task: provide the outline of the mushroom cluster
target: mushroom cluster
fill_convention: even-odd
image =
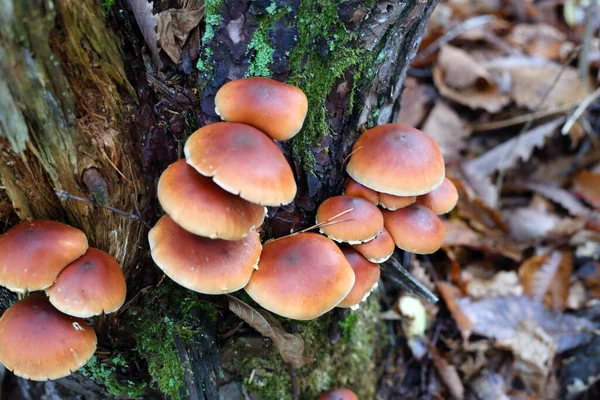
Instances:
[[[0,284],[22,297],[31,292],[44,290],[45,294],[35,293],[22,299],[6,310],[0,319],[0,362],[17,376],[35,380],[57,379],[68,375],[85,364],[95,352],[97,340],[94,330],[85,322],[84,318],[115,312],[123,305],[126,297],[126,285],[123,273],[117,261],[110,255],[98,249],[89,247],[85,233],[75,228],[52,220],[34,220],[23,222],[13,227],[0,236]]]

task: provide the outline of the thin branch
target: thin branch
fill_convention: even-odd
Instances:
[[[580,54],[578,65],[580,77],[588,89],[589,87],[589,55],[593,39],[597,21],[598,2],[594,0],[590,1],[585,10],[585,24],[582,48]]]
[[[577,104],[566,104],[568,105],[563,105],[547,110],[540,110],[506,119],[502,120],[482,123],[472,125],[473,132],[480,132],[498,129],[525,123],[531,119],[535,120],[556,115],[565,113],[574,109],[579,105]]]
[[[575,123],[583,114],[586,110],[593,102],[595,100],[600,96],[600,86],[592,93],[583,100],[576,109],[566,122],[561,130],[561,134],[565,135],[569,132]]]
[[[333,225],[335,224],[352,220],[352,218],[349,218],[341,220],[334,220],[344,215],[349,213],[355,209],[351,208],[331,217],[325,221],[314,225],[304,229],[280,237],[275,239],[270,240],[269,243],[282,239],[287,237],[296,235],[300,233],[304,233],[314,229],[320,228],[326,226]]]
[[[78,201],[93,205],[121,215],[130,219],[138,221],[148,228],[153,228],[150,224],[143,220],[141,216],[137,214],[129,213],[119,209],[112,207],[104,205],[99,204],[95,202],[91,199],[77,196],[70,194],[64,191],[56,191],[55,193],[59,198]]]

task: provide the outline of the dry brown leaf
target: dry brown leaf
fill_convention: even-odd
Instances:
[[[513,271],[500,271],[491,278],[489,279],[485,279],[474,277],[471,280],[467,285],[467,293],[471,298],[476,299],[487,298],[491,297],[512,295],[519,296],[523,293],[523,288],[520,283],[517,273]]]
[[[505,210],[503,215],[510,229],[510,236],[517,241],[529,241],[544,238],[559,224],[560,218],[553,214],[544,211],[529,207]]]
[[[432,346],[429,348],[433,363],[440,377],[449,390],[452,398],[459,400],[464,399],[464,387],[455,366],[449,363],[445,358],[441,356],[438,349]]]
[[[570,252],[553,251],[549,255],[537,256],[532,257],[524,262],[519,268],[519,274],[525,293],[529,295],[534,299],[538,301],[542,301],[549,310],[554,311],[564,311],[569,297],[570,281],[573,269],[573,258]]]
[[[437,63],[433,70],[434,83],[443,96],[474,109],[482,108],[491,113],[496,113],[511,100],[508,96],[500,93],[489,72],[478,62],[465,52],[457,48],[447,45],[442,47]]]
[[[583,283],[586,289],[596,298],[600,298],[600,263],[596,262],[588,262],[581,267],[578,271],[577,274],[583,279]]]
[[[485,64],[489,70],[510,73],[511,85],[510,95],[517,105],[533,110],[539,107],[544,96],[562,70],[562,66],[556,63],[548,62],[541,58],[515,56],[495,60]],[[565,67],[551,92],[547,96],[543,104],[544,108],[552,108],[564,105],[578,104],[591,93],[579,76],[577,69],[570,67]]]
[[[469,385],[480,400],[481,399],[508,400],[510,399],[506,393],[506,385],[502,376],[488,370],[486,370],[476,376]]]
[[[427,112],[427,106],[431,99],[427,94],[424,85],[419,85],[417,79],[412,77],[407,77],[406,82],[406,87],[403,92],[401,101],[401,105],[398,117],[396,122],[410,125],[408,126],[418,127],[421,123]]]
[[[492,181],[490,176],[484,175],[474,170],[463,168],[463,177],[467,184],[481,201],[489,208],[494,209],[497,207],[498,199],[498,192],[496,186]]]
[[[574,310],[579,310],[584,307],[586,300],[586,290],[584,284],[580,281],[574,281],[570,286],[569,295],[567,301],[567,308]]]
[[[184,45],[191,30],[196,27],[204,16],[204,8],[194,9],[185,8],[181,9],[172,9],[166,10],[157,14],[158,45],[169,57],[173,62],[178,63],[181,61],[180,48]]]
[[[421,129],[424,133],[434,138],[440,147],[443,155],[446,162],[459,159],[461,157],[459,152],[463,149],[465,145],[464,141],[471,133],[471,129],[469,123],[464,120],[443,100],[437,100],[427,119]]]
[[[244,302],[232,296],[228,296],[230,310],[260,333],[262,335],[271,339],[278,349],[284,361],[289,363],[295,368],[300,368],[315,361],[312,358],[304,356],[304,342],[300,335],[296,334],[290,334],[283,329],[280,322],[270,314],[264,310],[258,311],[253,308]]]
[[[548,59],[558,59],[561,54],[561,48],[566,40],[566,35],[561,32],[557,29],[550,25],[542,23],[537,23],[533,24],[517,24],[513,29],[511,33],[508,37],[508,41],[512,44],[518,47],[529,54],[541,56]]]
[[[474,175],[489,175],[499,170],[504,170],[513,166],[519,161],[528,161],[535,148],[542,147],[548,137],[555,133],[559,126],[564,123],[564,118],[557,119],[534,128],[495,147],[473,160],[464,164],[464,168]]]
[[[556,341],[559,353],[569,350],[587,342],[592,338],[595,327],[589,320],[566,314],[551,313],[540,303],[527,296],[506,296],[486,299],[474,302],[467,297],[456,299],[455,304],[460,310],[472,323],[474,333],[501,341],[505,341],[515,337],[520,320],[530,320],[538,325]]]
[[[528,188],[565,208],[572,216],[586,217],[590,215],[590,210],[586,207],[574,196],[570,192],[555,185],[547,184],[532,183],[527,185]]]
[[[160,51],[158,47],[158,41],[160,38],[156,30],[158,22],[157,15],[153,14],[153,2],[148,2],[148,0],[127,0],[134,14],[135,18],[147,44],[151,53],[153,59],[156,65],[160,69],[164,66],[160,58]]]
[[[464,341],[467,341],[473,329],[473,323],[466,314],[462,312],[461,308],[457,305],[456,301],[461,295],[460,290],[455,286],[449,283],[437,280],[436,285],[440,293],[453,317],[462,336]]]
[[[596,208],[600,210],[600,174],[589,171],[582,171],[576,175],[573,180],[573,190],[585,200]]]
[[[553,337],[546,332],[532,320],[522,319],[517,325],[514,336],[501,340],[497,341],[497,347],[511,350],[515,358],[515,368],[519,373],[520,377],[529,389],[540,394],[545,386],[550,369],[558,347]]]

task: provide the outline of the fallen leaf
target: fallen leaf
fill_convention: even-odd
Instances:
[[[580,281],[574,281],[570,286],[568,299],[567,300],[567,308],[574,310],[579,310],[583,308],[585,304],[586,300],[586,290],[584,284]]]
[[[289,363],[295,368],[300,368],[315,361],[312,358],[304,356],[304,342],[300,335],[296,334],[290,334],[283,329],[280,322],[270,314],[264,310],[258,311],[253,308],[244,302],[232,296],[227,296],[229,300],[229,309],[256,330],[262,335],[271,339],[278,349],[284,361]]]
[[[441,48],[437,63],[433,70],[434,83],[443,96],[473,109],[482,108],[491,113],[495,113],[501,110],[510,100],[509,96],[501,93],[487,70],[478,62],[467,53],[457,48],[447,45]]]
[[[204,8],[195,9],[183,8],[181,9],[168,9],[157,14],[157,28],[159,40],[157,44],[169,57],[174,62],[178,64],[181,60],[180,48],[184,45],[191,30],[196,27],[204,16]]]
[[[443,100],[437,100],[421,129],[425,133],[435,139],[439,146],[446,162],[460,159],[460,151],[465,147],[465,139],[472,133],[469,124],[464,120]]]
[[[431,100],[430,96],[426,94],[425,86],[419,84],[416,78],[408,77],[405,82],[406,86],[403,92],[401,102],[400,110],[398,115],[397,122],[416,127],[420,125],[427,112],[427,106]]]
[[[464,313],[461,308],[455,301],[461,296],[460,290],[455,286],[449,283],[437,280],[436,285],[452,316],[455,321],[464,341],[467,341],[474,327],[472,320]]]
[[[506,393],[506,384],[502,376],[488,370],[484,370],[473,379],[469,384],[473,391],[479,399],[510,400]]]
[[[570,192],[555,185],[547,184],[532,183],[527,185],[528,188],[558,204],[568,211],[572,216],[586,217],[590,215],[590,210],[586,207],[574,196]]]
[[[596,298],[600,298],[600,263],[593,261],[591,261],[584,264],[577,272],[578,276],[583,279],[583,283],[586,289],[591,292],[592,296]]]
[[[481,201],[490,208],[494,210],[497,206],[498,200],[498,192],[496,186],[492,181],[490,176],[485,175],[475,170],[464,168],[463,171],[463,177],[468,185]]]
[[[508,37],[509,43],[518,47],[526,53],[543,57],[547,59],[559,59],[561,52],[561,47],[568,37],[557,29],[550,25],[542,23],[537,23],[533,24],[516,24]]]
[[[523,293],[523,288],[520,283],[518,274],[513,271],[500,271],[491,278],[485,279],[474,277],[467,283],[467,293],[471,298],[476,299],[487,298],[491,297],[512,295],[519,296]]]
[[[507,223],[510,229],[510,236],[517,241],[529,241],[543,238],[556,227],[560,220],[555,214],[529,207],[524,207],[515,209],[508,209],[503,212],[503,216]]]
[[[474,333],[501,341],[516,337],[518,324],[522,320],[530,320],[538,325],[555,340],[558,345],[558,354],[588,342],[592,338],[595,327],[590,321],[567,314],[551,313],[540,303],[527,296],[506,296],[473,301],[467,297],[457,299],[455,303],[462,313],[472,324]]]
[[[153,59],[156,65],[160,69],[164,66],[160,58],[158,43],[160,38],[156,30],[158,22],[158,18],[157,15],[153,14],[153,2],[149,2],[146,0],[127,0],[134,14],[136,20],[144,38],[147,43]]]
[[[540,394],[545,386],[550,369],[558,347],[553,337],[546,332],[532,320],[525,319],[521,319],[517,325],[513,336],[497,341],[497,347],[511,350],[515,358],[514,367],[518,372],[521,379],[530,390]]]
[[[464,164],[464,168],[475,175],[489,175],[498,170],[504,170],[514,166],[519,161],[528,161],[534,149],[544,145],[547,138],[555,133],[557,129],[564,122],[564,118],[559,118],[539,126],[521,134],[493,148],[475,159]]]
[[[553,251],[549,255],[537,256],[532,257],[524,262],[519,268],[519,275],[524,288],[525,293],[529,295],[534,299],[544,303],[547,308],[552,311],[565,311],[567,300],[569,296],[570,280],[573,269],[573,258],[570,252]]]
[[[573,190],[586,201],[596,208],[600,210],[600,174],[589,171],[582,171],[576,175],[573,180]]]
[[[455,366],[449,363],[445,358],[441,356],[438,349],[432,346],[429,347],[429,348],[433,363],[440,377],[449,390],[452,398],[459,400],[464,399],[464,387]]]

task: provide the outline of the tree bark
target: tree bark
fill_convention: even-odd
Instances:
[[[162,280],[163,276],[148,256],[146,224],[153,224],[161,212],[154,192],[159,175],[172,161],[182,157],[183,142],[196,128],[219,120],[213,109],[215,92],[229,80],[258,75],[286,81],[303,89],[309,100],[309,112],[304,128],[295,139],[279,144],[293,166],[299,189],[297,199],[290,205],[270,209],[261,236],[267,240],[312,225],[316,208],[328,196],[340,193],[345,177],[343,162],[361,130],[396,119],[404,78],[418,46],[427,20],[438,0],[398,1],[320,1],[206,0],[204,21],[192,31],[182,51],[181,65],[168,64],[159,71],[152,61],[129,3],[119,0],[105,14],[95,0],[5,0],[0,3],[0,173],[3,191],[0,203],[12,206],[5,219],[51,218],[79,227],[87,234],[91,245],[115,255],[126,273],[129,292],[125,310],[109,318],[99,332],[100,346],[94,365],[55,384],[39,384],[15,380],[31,396],[52,392],[65,398],[79,393],[87,398],[134,397],[138,396],[216,399],[219,384],[241,382],[232,369],[220,369],[218,346],[232,347],[218,334],[231,325],[231,317],[218,301],[197,295]],[[63,192],[141,216],[141,221],[96,206],[59,195]],[[192,1],[154,1],[154,13],[174,7],[201,3]],[[299,371],[301,398],[315,395],[302,381],[311,374]],[[0,313],[15,299],[0,288]]]

